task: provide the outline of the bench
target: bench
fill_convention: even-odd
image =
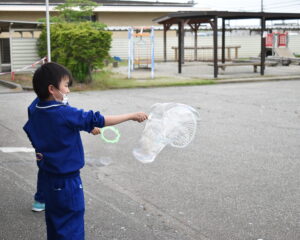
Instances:
[[[238,49],[242,47],[239,45],[231,45],[229,46],[225,46],[225,49],[227,49],[227,58],[228,60],[232,60],[231,53],[231,49],[234,49],[235,51],[234,58],[238,59]],[[199,50],[212,50],[214,49],[213,46],[198,46],[197,48],[197,52]],[[174,47],[170,47],[174,50],[175,57],[174,55],[176,62],[178,59],[178,47],[176,46],[172,46]],[[186,46],[185,45],[184,50],[194,50],[195,52],[195,47],[190,46]],[[221,45],[220,47],[219,45],[218,49],[222,49]]]
[[[261,66],[261,63],[259,62],[237,62],[235,63],[220,63],[218,64],[218,68],[221,68],[224,72],[226,68],[226,67],[233,66],[253,66],[253,69],[255,73],[257,72],[257,68]],[[276,66],[277,64],[278,63],[271,62],[269,63],[265,63],[265,66]],[[214,64],[210,63],[211,64],[207,64],[210,66],[214,66]]]

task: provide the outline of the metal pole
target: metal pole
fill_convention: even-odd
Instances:
[[[154,27],[151,27],[151,77],[153,80],[154,76],[154,62],[155,58],[154,51]]]
[[[128,31],[128,79],[132,78],[131,77],[131,36],[132,38],[131,33],[131,28],[129,28]]]
[[[260,69],[261,67],[260,71],[261,69],[261,75],[264,75],[265,67],[265,57],[266,53],[265,44],[265,39],[264,35],[265,31],[265,17],[262,17],[261,20],[261,64]]]
[[[46,0],[46,20],[47,36],[47,61],[50,62],[51,62],[51,50],[50,33],[50,28],[49,11],[49,0]]]
[[[134,69],[135,65],[134,67],[135,61],[134,63],[135,59],[135,36],[132,34],[134,34],[134,30],[135,29],[131,28],[131,61],[130,59],[131,63],[131,70],[133,73]]]

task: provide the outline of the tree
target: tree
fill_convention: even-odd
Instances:
[[[67,0],[65,4],[60,5],[56,8],[61,9],[57,17],[54,19],[56,23],[51,25],[50,29],[52,57],[53,61],[57,62],[67,67],[72,73],[75,79],[80,82],[86,82],[88,83],[92,81],[92,71],[98,68],[102,68],[104,59],[108,57],[111,44],[111,32],[105,30],[105,25],[103,23],[87,21],[92,15],[92,11],[95,6],[95,3],[88,0]],[[45,25],[38,41],[38,50],[40,56],[45,56],[47,51],[46,45],[46,30]]]
[[[92,1],[88,0],[66,0],[65,3],[58,5],[55,9],[59,11],[59,19],[68,22],[74,22],[91,21],[92,19],[93,11],[95,7],[99,6],[98,4]]]

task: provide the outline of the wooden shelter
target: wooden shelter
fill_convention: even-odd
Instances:
[[[218,11],[200,11],[198,12],[182,12],[172,13],[165,16],[154,19],[153,21],[159,24],[163,24],[164,28],[164,60],[166,61],[167,36],[167,32],[170,28],[174,24],[178,25],[178,73],[182,73],[182,65],[184,57],[184,26],[189,25],[191,29],[195,32],[194,47],[196,57],[197,51],[197,33],[201,24],[205,23],[209,23],[211,25],[213,32],[213,45],[214,77],[217,79],[218,75],[218,19],[221,19],[222,23],[222,29],[221,27],[222,35],[222,63],[225,63],[225,41],[226,43],[225,34],[226,28],[225,21],[228,20],[251,19],[261,19],[261,48],[260,71],[261,75],[264,75],[265,63],[265,39],[264,34],[266,30],[266,21],[271,20],[279,20],[300,19],[300,13],[278,13],[256,12],[240,12]]]

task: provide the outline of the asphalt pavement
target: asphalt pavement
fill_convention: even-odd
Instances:
[[[132,152],[146,123],[128,122],[117,126],[121,134],[120,141],[116,144],[105,143],[97,136],[82,133],[86,159],[86,165],[82,170],[86,204],[86,240],[118,240],[241,240],[300,240],[300,161],[300,81],[279,81],[277,82],[263,82],[181,87],[113,90],[70,93],[69,98],[70,104],[79,108],[98,110],[104,115],[140,111],[149,111],[151,105],[160,102],[177,102],[191,105],[199,111],[201,118],[194,141],[187,147],[182,149],[167,147],[161,152],[153,163],[143,164],[134,159]],[[31,205],[35,189],[37,169],[33,153],[20,152],[6,153],[1,151],[1,147],[31,147],[22,127],[27,120],[27,107],[35,96],[33,92],[0,94],[0,234],[0,240],[46,239],[44,213],[31,213]]]

